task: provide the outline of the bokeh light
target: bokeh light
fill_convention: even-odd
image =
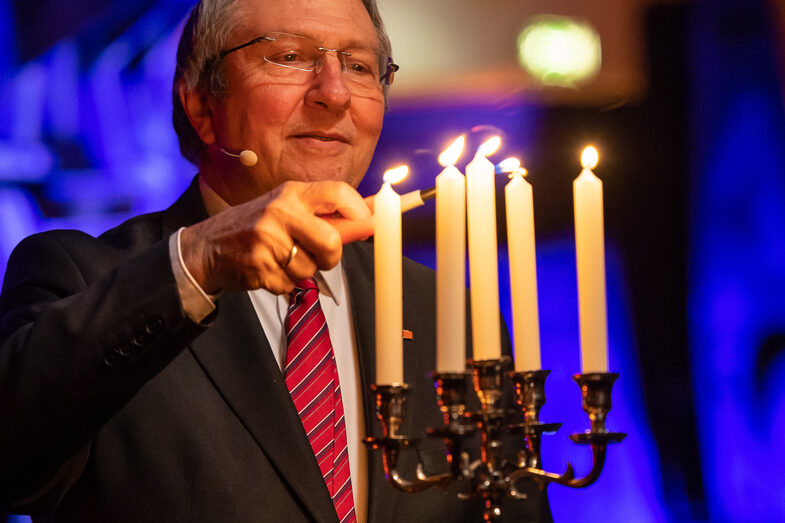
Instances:
[[[518,37],[518,56],[521,66],[542,84],[572,87],[586,82],[595,76],[600,70],[602,61],[601,42],[598,32],[589,24],[572,18],[543,15],[530,19]]]

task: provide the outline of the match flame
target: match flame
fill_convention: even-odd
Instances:
[[[599,158],[599,153],[597,149],[592,146],[587,146],[583,151],[581,157],[581,163],[583,168],[589,170],[593,169],[597,166]]]
[[[452,142],[448,148],[441,152],[438,157],[438,161],[441,166],[444,167],[455,164],[461,156],[465,147],[465,135],[461,135]]]
[[[389,169],[384,173],[383,178],[384,182],[391,184],[396,184],[400,182],[408,176],[409,172],[409,167],[406,165],[402,165],[397,167]]]
[[[500,148],[501,144],[501,138],[498,136],[494,136],[485,142],[479,147],[477,153],[487,158],[489,156],[493,155]]]

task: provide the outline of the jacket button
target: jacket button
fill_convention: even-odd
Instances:
[[[104,363],[109,367],[114,367],[123,359],[120,349],[115,348],[110,350],[106,352],[105,357]]]
[[[148,334],[157,334],[163,329],[164,323],[163,319],[157,316],[150,318],[145,329]]]
[[[133,335],[131,339],[131,343],[134,347],[138,348],[142,348],[146,346],[149,342],[151,340],[151,336],[145,332],[140,332]]]

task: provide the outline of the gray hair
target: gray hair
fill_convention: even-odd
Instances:
[[[173,126],[178,137],[181,154],[191,162],[198,165],[207,148],[189,121],[179,97],[179,88],[182,83],[188,90],[193,90],[214,98],[219,98],[225,95],[227,87],[224,72],[221,66],[220,53],[226,46],[230,36],[239,22],[239,3],[235,0],[200,0],[192,10],[184,27],[177,49],[177,61],[172,90],[173,112]],[[384,56],[391,56],[391,45],[375,0],[362,0],[377,33],[379,48]],[[385,108],[387,102],[385,88]]]

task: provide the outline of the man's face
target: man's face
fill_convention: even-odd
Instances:
[[[223,195],[234,200],[233,204],[259,195],[288,180],[314,181],[321,180],[341,180],[357,186],[367,170],[381,130],[384,111],[384,99],[381,89],[365,96],[351,95],[335,53],[325,55],[320,69],[310,74],[305,84],[285,83],[272,78],[266,70],[271,65],[260,62],[257,44],[226,55],[224,62],[228,91],[225,97],[210,102],[216,147],[210,147],[211,165],[222,166],[211,176],[225,179],[209,181],[224,186]],[[283,32],[309,36],[325,48],[344,49],[360,43],[377,47],[377,34],[361,0],[244,0],[239,11],[241,19],[228,44],[228,49],[264,34]],[[218,146],[234,152],[249,148],[259,156],[257,166],[245,168],[217,151]]]

